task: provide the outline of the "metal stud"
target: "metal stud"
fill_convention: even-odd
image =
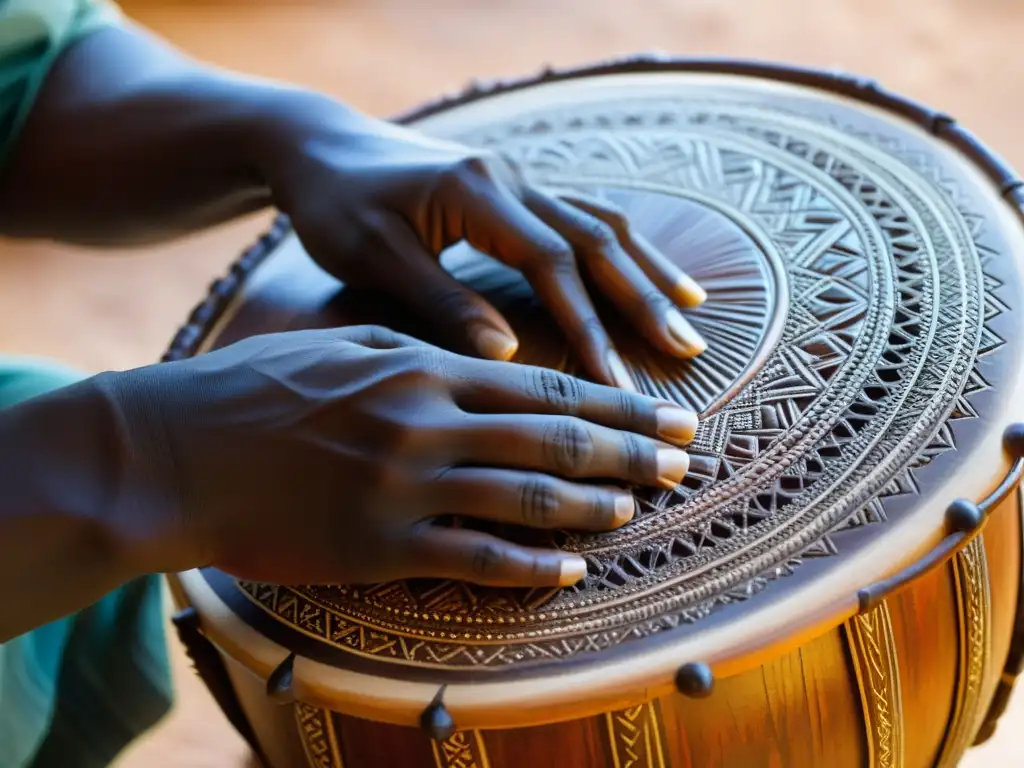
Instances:
[[[678,670],[675,678],[676,688],[681,694],[693,698],[705,698],[712,693],[714,686],[714,674],[707,664],[696,662],[692,662],[683,665]]]
[[[295,654],[291,653],[276,667],[267,679],[266,690],[268,697],[280,704],[289,704],[296,700],[292,689],[293,683],[293,670],[295,658]]]
[[[420,726],[431,738],[437,741],[444,741],[451,737],[457,730],[454,720],[444,705],[442,699],[444,688],[441,688],[433,701],[420,716]]]

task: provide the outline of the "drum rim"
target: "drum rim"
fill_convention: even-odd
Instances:
[[[489,98],[549,84],[610,75],[683,73],[734,76],[808,88],[875,107],[906,120],[953,149],[982,174],[1024,229],[1024,182],[1002,158],[949,115],[879,86],[876,81],[847,73],[762,60],[676,56],[650,52],[562,68],[547,67],[534,74],[485,82],[472,81],[464,89],[432,99],[389,119],[404,126]],[[596,715],[617,707],[645,703],[673,690],[678,665],[702,660],[677,658],[673,663],[629,680],[630,695],[616,685],[614,706],[609,704],[610,690],[600,681],[585,690],[564,684],[560,697],[535,711],[520,709],[534,696],[508,695],[509,687],[538,680],[531,676],[476,683],[442,685],[449,708],[456,712],[460,728],[525,726]],[[438,685],[335,670],[322,663],[299,656],[262,635],[263,650],[273,648],[272,657],[294,663],[294,694],[300,700],[350,715],[366,717],[367,707],[381,720],[402,725],[416,725],[421,711],[436,697]],[[835,605],[827,616],[812,617],[740,659],[733,655],[714,660],[711,666],[718,677],[734,675],[838,626],[855,615],[868,611],[887,595],[947,561],[983,530],[988,516],[982,515],[975,527],[947,535],[882,582],[867,585]],[[170,343],[161,361],[177,360],[194,355],[213,332],[260,264],[294,233],[288,217],[280,212],[266,232],[215,282]],[[272,669],[249,653],[239,641],[260,633],[240,618],[214,593],[197,595],[199,571],[168,576],[179,595],[198,607],[205,629],[217,645],[265,679]],[[327,690],[316,681],[333,670],[356,675],[382,691]],[[1015,491],[1024,465],[1014,451],[1005,480],[987,500],[993,506]],[[1024,600],[1015,619],[1016,629],[1006,667],[1019,666],[1024,658]],[[581,667],[581,679],[631,663],[620,657]],[[497,711],[515,709],[514,722],[504,722]],[[675,644],[659,645],[659,657]],[[472,690],[473,694],[464,698],[458,694]],[[931,559],[927,571],[921,564]]]

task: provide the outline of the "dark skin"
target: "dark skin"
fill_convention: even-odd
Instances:
[[[675,486],[688,470],[684,447],[696,429],[696,415],[632,391],[584,286],[583,276],[612,300],[650,343],[681,358],[700,353],[704,345],[675,308],[701,303],[704,292],[628,229],[621,216],[590,199],[562,199],[532,186],[506,161],[374,120],[320,95],[205,68],[135,28],[103,30],[78,43],[59,59],[0,178],[0,229],[4,234],[106,246],[164,240],[273,205],[288,213],[312,258],[343,281],[385,292],[431,321],[446,341],[446,350],[375,327],[323,330],[257,337],[191,360],[101,375],[0,413],[0,578],[20,584],[0,613],[0,642],[85,606],[133,576],[214,565],[241,577],[279,583],[359,583],[417,576],[454,578],[495,585],[551,586],[573,584],[583,576],[584,561],[567,553],[526,548],[481,532],[437,527],[431,521],[452,514],[550,528],[609,530],[628,522],[634,508],[622,485]],[[444,247],[463,240],[523,272],[570,339],[594,383],[507,362],[518,343],[506,322],[485,300],[448,276],[436,261]],[[283,522],[303,536],[281,537]]]

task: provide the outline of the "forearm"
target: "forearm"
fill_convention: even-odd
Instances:
[[[0,232],[13,236],[46,238],[100,245],[146,242],[180,235],[260,209],[272,203],[261,164],[264,137],[283,133],[278,123],[318,119],[318,110],[344,111],[343,107],[319,96],[211,68],[193,60],[139,29],[128,26],[102,29],[73,44],[55,63],[0,176]]]
[[[86,381],[0,411],[0,581],[8,586],[0,603],[0,642],[83,608],[130,579],[147,572],[159,572],[172,563],[161,563],[161,548],[155,544],[155,527],[136,514],[129,520],[119,502],[133,460],[120,431],[115,413],[91,380]]]

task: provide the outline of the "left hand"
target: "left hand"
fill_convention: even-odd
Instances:
[[[602,202],[586,198],[556,197],[528,183],[512,164],[496,154],[435,140],[399,126],[350,113],[331,103],[317,113],[317,121],[297,121],[277,136],[266,172],[276,205],[288,214],[307,251],[324,269],[348,284],[392,294],[434,327],[454,350],[500,360],[511,359],[519,343],[507,322],[490,303],[447,273],[438,263],[441,252],[460,240],[522,272],[568,338],[588,374],[598,382],[633,389],[632,383],[599,318],[584,283],[585,274],[655,348],[684,359],[702,353],[705,343],[676,307],[695,307],[707,298],[702,288],[632,231],[622,214]]]

